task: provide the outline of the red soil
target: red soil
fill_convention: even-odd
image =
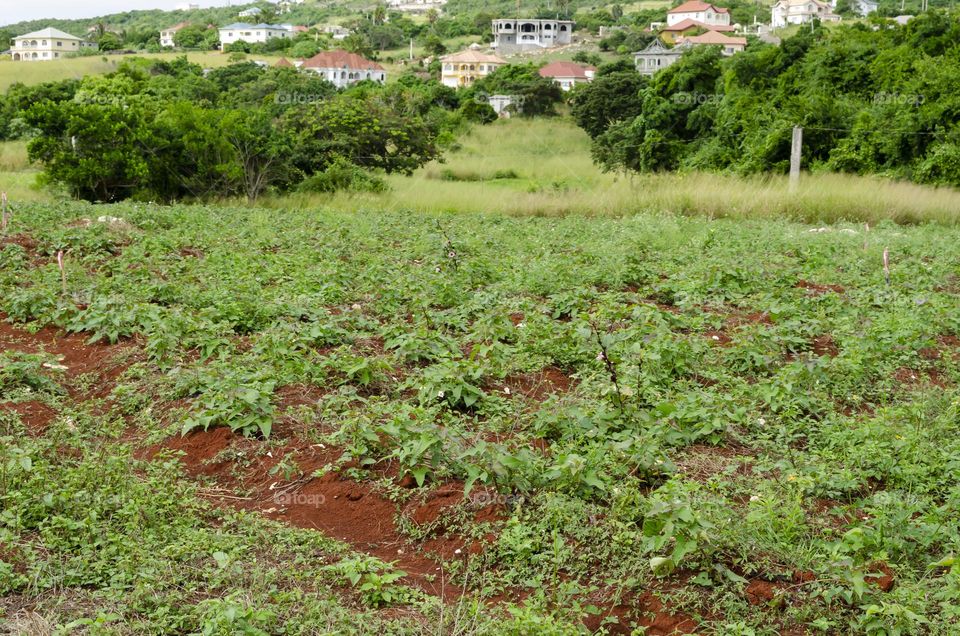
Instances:
[[[722,347],[730,345],[731,341],[731,337],[722,331],[716,330],[706,331],[704,335],[711,343]]]
[[[885,563],[880,562],[872,564],[871,568],[872,572],[865,576],[865,581],[870,584],[875,585],[880,591],[887,592],[891,591],[895,583],[895,576],[893,570]]]
[[[575,385],[575,381],[560,370],[554,367],[547,367],[538,372],[523,374],[509,375],[501,384],[500,390],[505,393],[508,389],[511,395],[518,394],[532,401],[541,402],[552,394],[565,394]]]
[[[0,245],[14,244],[23,248],[28,252],[33,252],[36,248],[38,244],[36,240],[27,235],[22,234],[18,234],[7,237],[0,237]]]
[[[417,546],[401,535],[396,525],[397,505],[378,492],[372,483],[354,481],[335,471],[329,471],[319,477],[313,477],[315,471],[339,460],[340,451],[293,439],[266,454],[256,451],[260,441],[247,439],[224,428],[214,428],[207,431],[196,431],[184,437],[174,437],[145,451],[142,456],[151,457],[163,449],[181,451],[183,467],[190,476],[210,478],[220,489],[209,494],[223,504],[260,512],[266,517],[298,527],[317,530],[332,538],[346,542],[355,549],[373,555],[407,573],[409,582],[432,594],[455,600],[462,591],[445,580],[442,562],[430,556],[437,555],[444,559],[465,558],[482,550],[481,544],[468,544],[463,538],[455,536],[436,536]],[[437,489],[423,501],[408,504],[404,512],[416,521],[429,522],[438,519],[445,509],[463,501],[462,485]],[[271,474],[271,470],[285,457],[293,461],[302,477],[287,481],[282,474]],[[245,462],[236,463],[224,457],[227,450],[244,452]]]
[[[835,284],[820,284],[802,279],[795,284],[795,288],[800,288],[806,290],[808,294],[814,296],[832,292],[839,294],[843,294],[845,290],[842,286]]]
[[[316,471],[340,459],[340,451],[293,437],[265,452],[262,441],[245,438],[223,427],[170,438],[163,443],[142,449],[137,456],[148,460],[164,450],[178,451],[186,473],[215,486],[199,492],[222,505],[260,512],[264,516],[299,527],[317,530],[406,571],[409,583],[451,602],[457,600],[464,591],[447,580],[443,561],[475,557],[497,538],[490,532],[481,541],[469,540],[445,528],[445,514],[464,506],[473,522],[502,522],[505,504],[495,492],[477,488],[466,501],[461,483],[440,485],[425,496],[407,503],[401,511],[370,482],[356,482],[334,470],[315,478]],[[31,352],[45,351],[55,355],[67,369],[67,379],[88,373],[95,376],[94,388],[83,395],[71,388],[71,397],[82,400],[106,396],[127,365],[114,359],[131,344],[85,344],[88,335],[63,333],[48,327],[34,335],[0,321],[0,348]],[[688,615],[670,613],[654,595],[645,593],[627,608],[650,635],[691,633],[697,626]],[[511,388],[534,401],[569,390],[575,382],[558,369],[548,368],[536,374],[514,377]],[[310,385],[279,388],[276,398],[283,410],[316,403],[324,391]],[[55,415],[54,410],[36,401],[16,404],[0,404],[0,408],[16,410],[33,430],[40,431]],[[418,525],[436,524],[429,537],[416,546],[401,534],[395,521],[400,513]],[[284,459],[296,467],[292,480],[272,470]],[[273,443],[292,430],[276,427]],[[615,633],[629,633],[622,625],[608,628]],[[244,462],[233,461],[232,452],[242,453]],[[607,613],[618,617],[623,612],[613,607]]]
[[[839,353],[839,349],[830,334],[823,334],[813,339],[812,348],[814,354],[821,357],[836,357]]]
[[[584,624],[592,633],[604,627],[609,634],[633,634],[632,623],[646,630],[642,632],[647,636],[665,636],[696,633],[697,624],[691,617],[681,612],[673,612],[666,608],[653,592],[648,591],[635,599],[625,599],[619,604],[602,609],[601,614],[590,616],[584,620]]]
[[[941,388],[945,388],[949,386],[950,382],[942,376],[939,370],[931,368],[923,370],[919,370],[901,367],[894,372],[893,378],[899,386],[913,387],[924,383],[928,383]]]
[[[0,314],[0,351],[16,351],[33,354],[43,352],[53,355],[66,369],[63,373],[67,381],[63,383],[73,398],[82,400],[100,398],[109,394],[115,385],[117,379],[129,365],[131,360],[117,361],[118,355],[130,347],[126,344],[111,345],[102,343],[85,344],[90,335],[78,334],[66,334],[52,327],[44,327],[34,334],[6,323],[6,316]],[[31,434],[41,434],[56,414],[53,409],[37,401],[17,403],[0,402],[0,408],[18,412]],[[82,393],[75,387],[71,386],[71,380],[81,375],[92,375],[91,390]]]

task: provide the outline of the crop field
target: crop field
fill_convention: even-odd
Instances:
[[[656,634],[953,634],[958,628],[960,509],[956,484],[960,473],[960,251],[960,231],[949,225],[808,225],[776,219],[715,219],[668,214],[599,217],[356,210],[17,202],[0,247],[0,618],[14,633],[393,634],[572,634],[590,632]]]

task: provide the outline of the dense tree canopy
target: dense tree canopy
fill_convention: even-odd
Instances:
[[[716,48],[698,47],[685,54],[679,62],[654,75],[632,100],[616,101],[609,96],[611,79],[599,80],[576,96],[579,104],[596,104],[597,113],[575,109],[579,124],[594,138],[593,153],[596,161],[606,170],[653,171],[683,169],[729,170],[744,173],[787,170],[789,161],[791,130],[796,125],[804,128],[803,163],[806,168],[882,174],[924,182],[960,185],[960,47],[960,22],[945,14],[931,11],[902,26],[880,20],[876,29],[862,23],[829,30],[802,31],[777,46],[753,42],[745,52],[724,59]],[[602,104],[609,99],[611,108],[639,109],[634,117],[606,117]]]
[[[205,73],[182,57],[174,61],[128,60],[113,74],[31,87],[15,86],[0,103],[0,134],[27,130],[29,158],[43,164],[48,179],[66,186],[75,196],[93,201],[118,201],[129,197],[165,201],[241,195],[253,200],[270,188],[286,190],[336,164],[341,171],[346,163],[360,170],[408,173],[435,157],[461,118],[457,110],[460,103],[453,91],[433,81],[408,76],[388,86],[365,82],[341,91],[318,76],[288,68],[264,68],[246,61]]]

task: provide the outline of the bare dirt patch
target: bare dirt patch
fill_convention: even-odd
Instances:
[[[834,293],[841,294],[845,293],[845,288],[840,285],[834,284],[821,284],[802,279],[800,279],[794,286],[798,288],[806,290],[808,295],[815,296],[833,292]]]
[[[0,351],[17,351],[33,354],[43,352],[53,355],[66,368],[64,372],[69,380],[82,375],[92,375],[88,390],[82,392],[73,387],[67,387],[73,397],[84,399],[104,397],[112,390],[118,378],[133,360],[128,355],[130,346],[127,342],[112,345],[101,342],[87,345],[89,334],[76,333],[68,334],[48,325],[33,334],[6,322],[6,316],[0,313]]]
[[[15,403],[9,402],[0,402],[0,411],[5,410],[17,413],[29,432],[33,435],[42,435],[51,421],[55,418],[57,414],[55,410],[43,403],[35,400]]]
[[[575,380],[567,375],[561,370],[554,367],[547,367],[537,372],[510,375],[501,383],[500,390],[511,395],[519,395],[536,402],[541,402],[553,394],[561,395],[570,391],[576,384]]]
[[[822,334],[822,335],[815,337],[812,342],[812,350],[814,354],[820,357],[836,357],[839,353],[839,349],[833,338],[830,334]]]

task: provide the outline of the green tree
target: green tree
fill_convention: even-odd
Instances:
[[[617,72],[598,76],[589,84],[578,87],[572,98],[572,114],[578,125],[594,138],[600,135],[615,121],[631,120],[642,113],[642,105],[639,92],[646,86],[646,80],[633,69],[622,72]]]
[[[197,48],[203,48],[207,31],[206,27],[194,24],[183,27],[174,34],[173,40],[175,45],[180,48],[190,49]]]

